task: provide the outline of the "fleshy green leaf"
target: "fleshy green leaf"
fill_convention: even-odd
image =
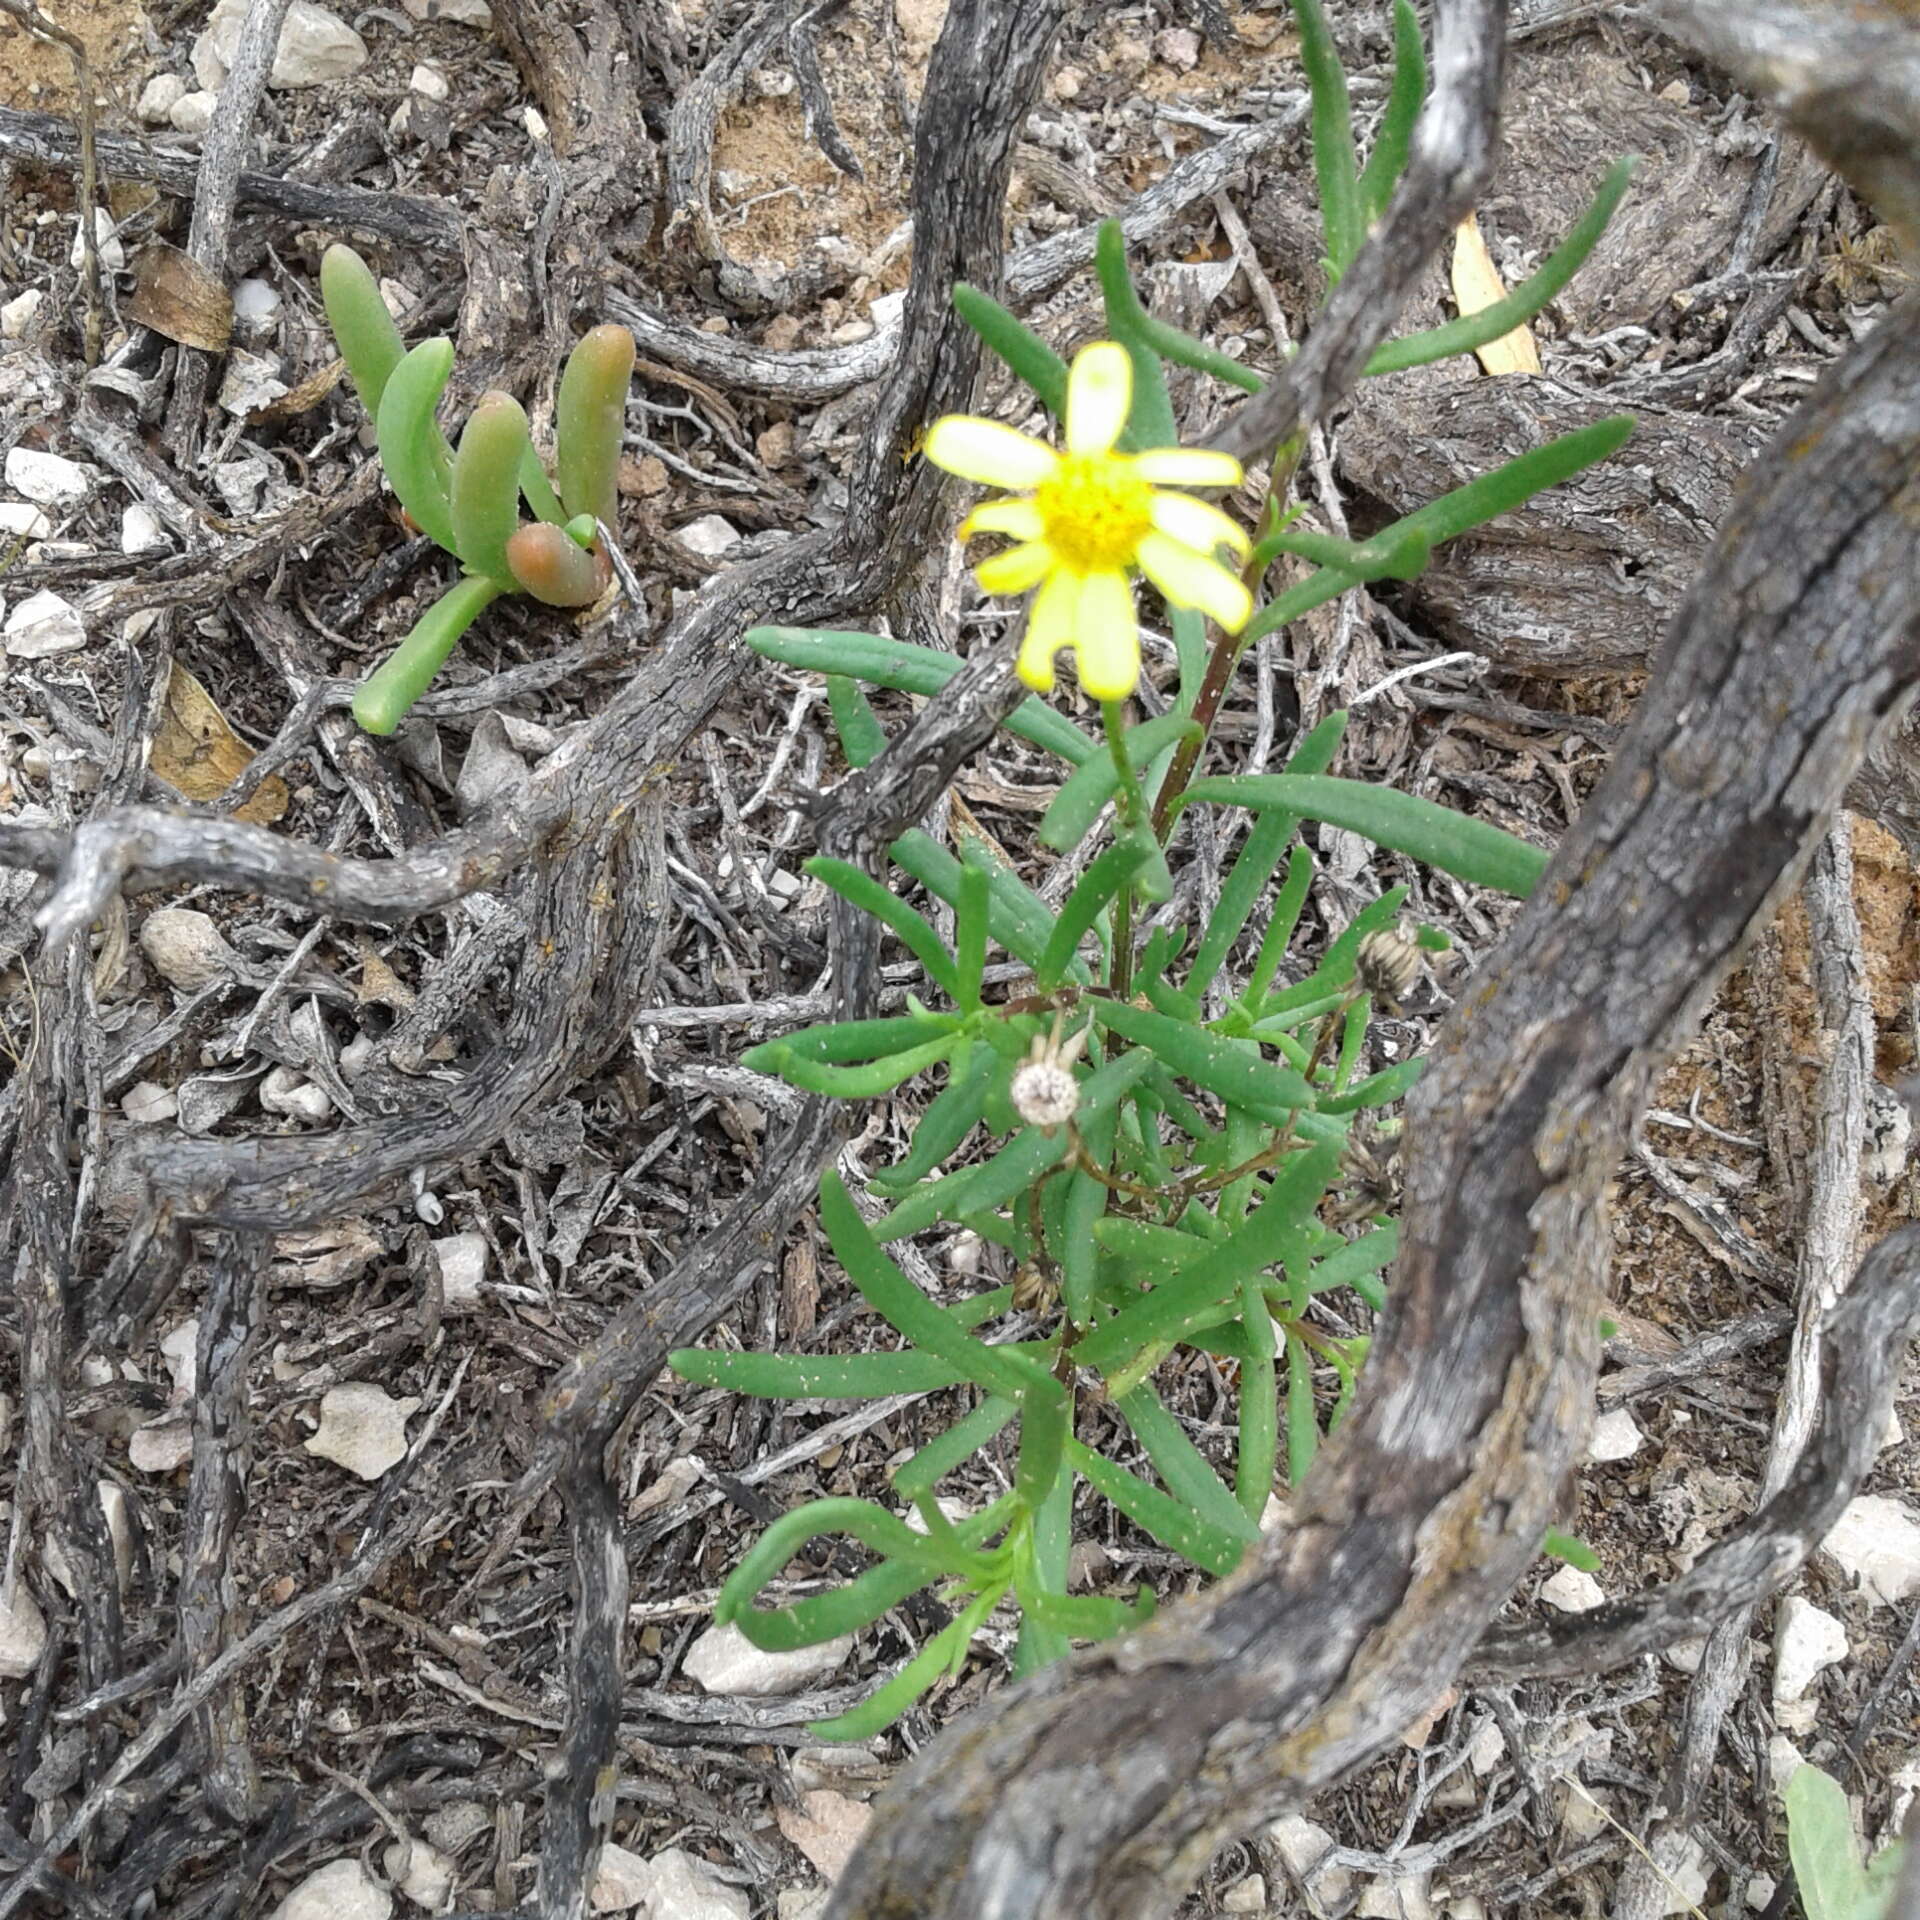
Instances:
[[[1412,133],[1425,97],[1427,66],[1418,18],[1410,0],[1395,0],[1395,59],[1389,98],[1376,132],[1373,149],[1360,177],[1358,191],[1364,220],[1377,221],[1385,211],[1406,164]]]
[[[1233,1571],[1248,1545],[1244,1538],[1208,1524],[1179,1501],[1071,1438],[1065,1450],[1068,1465],[1150,1536],[1203,1571],[1218,1577]]]
[[[1331,277],[1336,281],[1352,262],[1366,236],[1366,220],[1361,199],[1347,79],[1319,0],[1292,0],[1301,40],[1301,58],[1308,77],[1311,99],[1311,144]]]
[[[1788,1819],[1789,1854],[1808,1920],[1861,1920],[1867,1886],[1853,1831],[1848,1795],[1832,1776],[1816,1766],[1802,1765],[1788,1780],[1783,1797]]]
[[[1068,364],[1037,334],[1020,322],[1008,309],[965,281],[955,283],[952,295],[955,310],[988,349],[1033,390],[1037,398],[1057,420],[1065,416]]]
[[[868,1184],[885,1198],[902,1194],[930,1174],[960,1148],[983,1116],[1000,1063],[990,1048],[974,1042],[966,1053],[964,1069],[955,1055],[948,1084],[922,1115],[915,1128],[909,1153],[898,1165],[872,1177]]]
[[[1279,807],[1353,831],[1381,846],[1391,848],[1473,883],[1525,898],[1548,863],[1549,855],[1499,828],[1393,788],[1333,777],[1284,775],[1210,777],[1194,782],[1184,797],[1184,804],[1206,801],[1261,809]]]
[[[1118,838],[1091,861],[1063,905],[1035,972],[1035,984],[1043,993],[1057,987],[1066,976],[1076,956],[1079,943],[1094,922],[1149,861],[1160,856],[1160,848],[1148,830],[1141,828]]]
[[[753,1397],[788,1399],[867,1399],[899,1393],[924,1392],[955,1384],[967,1377],[961,1369],[932,1354],[912,1349],[903,1352],[832,1355],[777,1354],[683,1349],[670,1354],[667,1361],[675,1373],[694,1384],[717,1387]]]
[[[1118,776],[1111,754],[1097,754],[1082,762],[1059,790],[1043,818],[1039,831],[1042,842],[1062,853],[1077,845],[1116,791]],[[1123,744],[1128,765],[1137,774],[1163,752],[1185,739],[1197,739],[1200,735],[1198,724],[1177,713],[1169,713],[1127,729]]]
[[[922,1447],[891,1475],[894,1487],[901,1496],[911,1501],[933,1493],[940,1480],[994,1439],[1015,1416],[1019,1408],[1013,1399],[990,1396],[945,1432]]]
[[[958,1004],[960,997],[955,961],[930,921],[866,872],[850,863],[825,855],[807,861],[803,870],[895,933],[916,957],[932,983]]]
[[[1293,1112],[1314,1104],[1314,1093],[1300,1073],[1262,1058],[1249,1044],[1229,1040],[1158,1012],[1104,999],[1095,1005],[1099,1024],[1146,1049],[1164,1066],[1236,1107],[1279,1125]]]
[[[1245,1540],[1257,1537],[1257,1516],[1251,1522],[1208,1462],[1148,1384],[1144,1383],[1117,1398],[1114,1403],[1172,1494],[1209,1525]]]
[[[1160,354],[1152,339],[1150,318],[1136,293],[1127,267],[1125,234],[1118,220],[1103,220],[1096,234],[1095,270],[1105,306],[1108,335],[1126,350],[1133,365],[1132,408],[1121,446],[1133,450],[1175,445],[1177,434]]]

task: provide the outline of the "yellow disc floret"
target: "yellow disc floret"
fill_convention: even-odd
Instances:
[[[1127,567],[1135,561],[1141,539],[1153,529],[1153,488],[1133,471],[1133,463],[1121,455],[1066,456],[1033,496],[1043,526],[1042,538],[1064,565],[1080,574]]]
[[[1017,542],[977,566],[978,583],[989,593],[1023,593],[1037,586],[1016,670],[1039,692],[1052,689],[1054,654],[1071,646],[1084,690],[1101,701],[1124,698],[1136,689],[1140,646],[1130,573],[1138,568],[1175,607],[1198,609],[1236,633],[1251,615],[1251,597],[1239,577],[1214,558],[1222,545],[1243,556],[1251,549],[1246,532],[1212,504],[1167,488],[1236,486],[1244,476],[1236,459],[1206,449],[1156,448],[1131,456],[1115,451],[1131,410],[1132,364],[1124,348],[1097,341],[1078,352],[1068,373],[1064,454],[1009,426],[975,416],[948,415],[933,423],[924,448],[930,462],[962,477],[1009,490],[974,509],[959,534],[998,533]]]

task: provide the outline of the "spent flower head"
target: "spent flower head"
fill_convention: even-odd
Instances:
[[[1142,571],[1172,605],[1204,611],[1230,631],[1239,631],[1251,614],[1251,598],[1238,576],[1213,558],[1222,545],[1243,556],[1251,546],[1244,530],[1211,504],[1165,487],[1238,485],[1244,476],[1238,460],[1213,450],[1167,447],[1130,455],[1115,451],[1132,404],[1132,362],[1123,347],[1103,340],[1080,349],[1069,370],[1064,453],[1003,423],[972,415],[945,415],[930,428],[924,452],[931,462],[963,478],[1009,490],[1015,496],[986,502],[969,515],[959,532],[1008,534],[1017,544],[979,564],[975,576],[989,593],[1021,593],[1038,586],[1016,670],[1026,684],[1044,693],[1054,686],[1053,655],[1072,646],[1081,684],[1095,699],[1114,700],[1132,693],[1138,681],[1140,654],[1130,570]]]

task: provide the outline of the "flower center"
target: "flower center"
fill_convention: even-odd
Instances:
[[[1035,493],[1035,501],[1044,522],[1044,540],[1070,569],[1083,574],[1124,568],[1133,560],[1141,538],[1152,529],[1152,487],[1133,473],[1131,459],[1107,454],[1066,457]]]

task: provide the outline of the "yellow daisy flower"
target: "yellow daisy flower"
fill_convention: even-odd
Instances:
[[[1165,486],[1234,486],[1244,477],[1238,460],[1206,449],[1161,448],[1127,456],[1114,450],[1132,407],[1132,365],[1124,348],[1112,342],[1094,342],[1077,353],[1069,372],[1064,454],[1003,423],[972,415],[944,415],[927,433],[925,457],[948,472],[1016,494],[978,506],[959,529],[962,540],[986,532],[1008,535],[1020,543],[978,565],[975,578],[988,593],[1013,594],[1038,586],[1017,666],[1021,680],[1043,694],[1054,685],[1053,657],[1063,646],[1074,648],[1081,685],[1094,698],[1114,701],[1133,692],[1139,677],[1140,653],[1130,569],[1138,568],[1174,606],[1201,610],[1234,633],[1250,618],[1252,600],[1238,577],[1212,557],[1223,544],[1244,557],[1251,549],[1247,534],[1216,507]]]

